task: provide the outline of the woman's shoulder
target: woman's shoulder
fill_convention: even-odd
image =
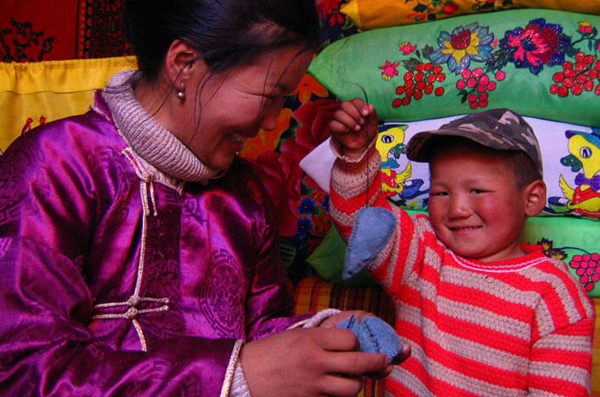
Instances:
[[[223,181],[227,181],[229,186],[235,186],[239,188],[247,195],[257,201],[261,201],[264,200],[265,196],[270,196],[267,187],[267,182],[264,177],[264,176],[254,162],[238,156],[233,162],[227,172]]]
[[[0,157],[0,168],[25,177],[42,173],[59,174],[69,174],[73,175],[98,171],[98,159],[109,158],[112,163],[126,145],[112,122],[91,108],[84,114],[71,116],[43,124],[25,133],[17,138]]]
[[[97,112],[93,107],[88,112],[63,118],[45,123],[27,132],[20,136],[7,148],[7,153],[15,145],[21,149],[47,151],[54,151],[61,152],[65,155],[74,150],[79,151],[88,148],[92,148],[100,146],[113,145],[123,142],[118,133],[113,123],[105,116]]]
[[[273,182],[253,161],[239,157],[236,157],[225,176],[215,181],[216,185],[236,196],[250,208],[261,213],[266,216],[276,211],[276,203],[287,202],[285,198],[285,192],[280,185],[278,190],[273,187]]]

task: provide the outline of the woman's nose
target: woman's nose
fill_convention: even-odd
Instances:
[[[283,107],[283,99],[276,101],[269,106],[264,109],[260,125],[261,128],[268,131],[275,129],[277,125],[279,115]]]
[[[260,127],[266,131],[270,131],[275,129],[277,125],[278,114],[270,114],[264,116],[261,121]]]

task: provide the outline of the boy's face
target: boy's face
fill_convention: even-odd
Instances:
[[[460,256],[483,261],[495,261],[523,255],[518,239],[529,211],[529,186],[519,189],[516,184],[513,166],[507,158],[488,150],[479,151],[471,146],[436,150],[430,162],[431,181],[430,196],[428,207],[433,228],[443,243]]]

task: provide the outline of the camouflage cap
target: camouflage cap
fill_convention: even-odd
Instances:
[[[510,150],[523,151],[533,160],[542,176],[543,170],[539,144],[532,128],[521,116],[508,109],[493,109],[482,112],[470,114],[444,124],[437,130],[419,132],[412,137],[407,145],[407,157],[411,160],[418,162],[429,162],[434,138],[441,136],[455,136],[469,139],[484,146],[499,150]]]

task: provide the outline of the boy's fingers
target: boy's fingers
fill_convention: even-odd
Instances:
[[[333,134],[339,134],[337,135],[347,134],[351,132],[351,128],[349,127],[345,124],[337,120],[332,120],[330,123],[330,129]]]
[[[362,103],[356,103],[352,101],[347,101],[342,103],[339,110],[345,113],[352,118],[357,122],[364,119],[368,114],[368,108],[366,104]]]
[[[356,98],[351,101],[351,102],[356,109],[360,115],[361,117],[366,118],[372,115],[375,115],[375,108],[372,104],[368,104],[364,102],[361,98]]]
[[[345,109],[342,107],[341,109],[337,110],[334,116],[334,119],[347,126],[349,130],[355,130],[361,126],[366,120],[362,117],[357,109],[351,107],[350,109]]]

